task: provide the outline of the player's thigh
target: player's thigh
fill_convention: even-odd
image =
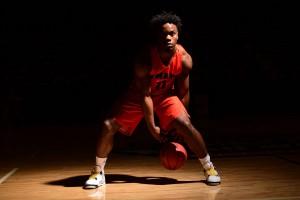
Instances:
[[[123,100],[118,106],[118,110],[115,110],[114,113],[113,117],[114,121],[119,127],[119,132],[129,136],[131,135],[144,116],[142,106],[139,100],[140,99],[135,99],[130,98]]]
[[[186,109],[183,104],[179,99],[177,96],[172,96],[165,99],[157,105],[156,106],[155,110],[160,122],[160,126],[164,131],[168,131],[173,127],[170,127],[171,123],[172,122],[177,119],[180,118],[184,118],[189,119],[189,115]]]

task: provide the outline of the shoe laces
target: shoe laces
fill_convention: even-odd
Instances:
[[[90,177],[90,179],[97,179],[97,176],[100,174],[98,173],[92,173]]]
[[[214,167],[209,168],[211,169],[206,170],[206,173],[211,176],[218,176],[218,172],[214,169]]]
[[[96,179],[98,175],[102,173],[103,172],[99,172],[96,168],[94,168],[91,170],[91,174],[90,178],[92,179]]]

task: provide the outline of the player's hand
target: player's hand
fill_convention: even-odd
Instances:
[[[160,128],[161,127],[155,126],[151,128],[150,127],[150,131],[154,138],[160,142],[160,143],[165,142],[166,142],[167,139],[166,139],[165,135],[162,134]]]

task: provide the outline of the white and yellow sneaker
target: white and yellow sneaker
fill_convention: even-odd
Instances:
[[[206,178],[206,183],[209,185],[217,185],[221,183],[221,179],[216,169],[212,166],[213,167],[208,168],[210,169],[204,170],[204,174]]]
[[[93,189],[98,188],[98,187],[106,184],[104,171],[99,172],[94,169],[91,172],[91,174],[88,180],[85,182],[84,189]]]

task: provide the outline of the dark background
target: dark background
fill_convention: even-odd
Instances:
[[[99,122],[109,110],[112,103],[125,88],[131,78],[132,58],[146,40],[148,19],[153,15],[163,10],[176,12],[183,19],[183,32],[180,36],[180,41],[192,55],[194,62],[194,67],[191,74],[191,99],[190,112],[195,126],[205,133],[204,136],[210,145],[230,142],[234,138],[237,143],[245,145],[254,141],[278,141],[278,143],[295,142],[299,132],[298,123],[300,118],[299,89],[298,26],[299,22],[298,11],[295,5],[284,3],[211,3],[188,1],[165,1],[119,2],[114,1],[96,4],[79,4],[74,3],[66,5],[50,3],[27,5],[5,5],[1,7],[0,38],[1,51],[0,66],[1,96],[0,100],[1,150],[5,155],[14,152],[32,152],[41,149],[53,151],[57,146],[61,150],[69,148],[93,150],[95,136],[99,129]],[[148,148],[157,143],[148,134],[142,122],[131,140],[125,139],[134,149]],[[119,142],[116,148],[126,147],[126,143]],[[300,146],[291,146],[295,149]]]

